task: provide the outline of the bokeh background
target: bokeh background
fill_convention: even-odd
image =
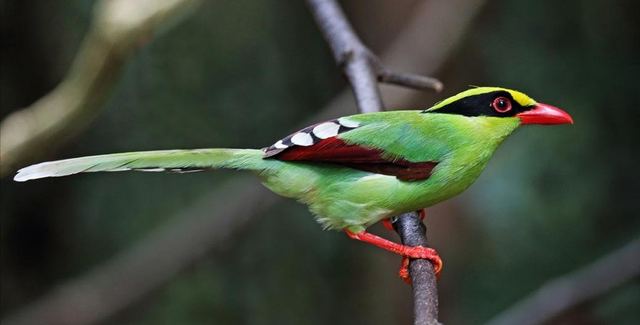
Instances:
[[[445,25],[465,24],[460,35],[443,35],[433,49],[450,48],[440,59],[426,56],[423,61],[446,86],[441,95],[382,85],[385,98],[403,98],[401,109],[423,109],[472,85],[497,85],[520,90],[541,101],[564,109],[572,115],[576,124],[553,127],[530,127],[517,131],[500,148],[479,180],[464,194],[427,211],[429,240],[444,259],[445,266],[439,286],[442,322],[446,324],[482,324],[550,280],[580,268],[629,243],[640,235],[640,148],[637,144],[640,100],[640,30],[638,1],[505,1],[458,1],[458,13],[474,16],[467,24],[457,15],[441,16],[423,35],[449,33]],[[395,276],[401,259],[374,247],[349,240],[343,233],[322,231],[303,205],[257,189],[258,179],[234,171],[187,174],[125,173],[92,174],[26,183],[12,183],[10,175],[1,178],[0,259],[0,316],[4,318],[33,307],[34,302],[53,293],[64,293],[65,284],[99,280],[86,275],[109,267],[160,232],[171,245],[189,245],[192,238],[184,233],[184,223],[209,225],[206,218],[246,218],[219,242],[194,241],[195,257],[183,261],[171,250],[146,252],[170,262],[176,273],[108,316],[73,314],[74,305],[67,316],[81,324],[82,317],[94,317],[103,324],[410,324],[412,317],[412,289]],[[217,147],[261,148],[307,124],[348,87],[303,1],[208,1],[158,33],[132,56],[99,114],[69,140],[31,162],[106,153],[158,149]],[[95,0],[32,1],[1,1],[1,117],[28,106],[54,88],[64,77],[90,26]],[[341,2],[358,34],[374,52],[384,54],[408,25],[435,1],[346,1]],[[640,282],[637,278],[565,312],[553,324],[640,324]],[[152,274],[138,279],[119,273],[123,289],[136,290],[156,273],[167,272],[165,263],[137,265]],[[413,54],[411,46],[393,55],[396,63]],[[332,115],[356,113],[351,100]],[[371,231],[397,241],[396,236],[376,224]],[[228,209],[233,204],[254,208]],[[211,237],[220,233],[220,229],[211,229]],[[422,73],[422,66],[408,72]]]

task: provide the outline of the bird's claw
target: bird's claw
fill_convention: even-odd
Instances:
[[[345,229],[346,234],[351,238],[369,243],[385,249],[394,253],[401,255],[403,258],[402,265],[399,274],[402,279],[409,284],[411,283],[410,276],[408,269],[410,258],[423,259],[427,259],[432,263],[437,279],[440,279],[440,272],[442,268],[442,262],[436,251],[432,248],[421,246],[415,246],[415,247],[398,244],[372,234],[362,231],[355,233],[349,229]]]
[[[410,274],[408,269],[410,258],[415,258],[426,259],[430,261],[434,268],[435,275],[438,281],[440,277],[443,264],[441,259],[437,253],[434,249],[422,246],[417,246],[413,247],[409,247],[401,254],[403,258],[400,270],[399,275],[406,283],[411,284]]]
[[[402,260],[401,267],[399,271],[399,277],[403,280],[408,284],[411,286],[412,282],[408,268],[409,262],[410,261],[408,257],[403,257]]]

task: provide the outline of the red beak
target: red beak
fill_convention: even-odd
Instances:
[[[569,123],[573,124],[573,120],[571,116],[565,112],[560,109],[546,104],[539,103],[532,109],[515,115],[521,119],[521,125],[530,124],[550,125],[557,124],[564,124]]]

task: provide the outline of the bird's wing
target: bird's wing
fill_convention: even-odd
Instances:
[[[288,136],[269,147],[264,149],[265,153],[263,159],[276,159],[286,161],[299,161],[332,163],[374,173],[395,176],[402,181],[412,181],[428,179],[437,163],[432,161],[414,162],[399,158],[391,158],[385,154],[385,149],[365,146],[356,143],[348,142],[340,138],[341,134],[358,129],[363,125],[347,118],[340,118],[316,124],[303,129]]]

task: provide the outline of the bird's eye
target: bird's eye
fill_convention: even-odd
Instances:
[[[505,113],[511,110],[512,109],[512,105],[509,99],[504,97],[499,97],[494,100],[492,105],[495,110],[500,113]]]

